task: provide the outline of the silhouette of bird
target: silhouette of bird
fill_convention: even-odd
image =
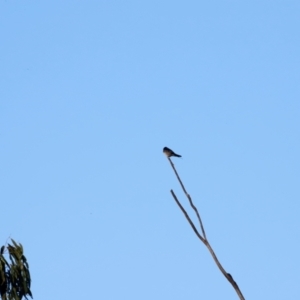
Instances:
[[[181,155],[176,154],[176,153],[167,147],[164,147],[163,149],[163,153],[168,157],[174,156],[177,157],[181,157]]]

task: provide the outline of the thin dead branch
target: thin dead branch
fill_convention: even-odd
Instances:
[[[186,211],[178,199],[173,190],[170,191],[175,201],[186,218],[196,235],[207,248],[209,251],[219,269],[226,278],[231,284],[235,290],[241,300],[245,300],[245,299],[237,284],[234,280],[230,273],[227,273],[219,261],[210,244],[207,239],[202,221],[199,213],[192,200],[190,196],[187,192],[180,178],[170,157],[167,157],[172,167],[181,186],[185,194],[188,199],[191,206],[195,212],[199,222],[202,235],[200,234],[195,225]]]
[[[191,206],[195,212],[197,216],[201,229],[203,236],[206,240],[206,236],[203,224],[199,213],[197,209],[193,203],[193,202],[190,196],[187,192],[181,180],[173,163],[169,156],[167,157],[173,169],[180,184],[185,194],[188,199]]]

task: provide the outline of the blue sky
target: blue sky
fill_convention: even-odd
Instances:
[[[10,237],[23,244],[30,266],[34,299],[200,299],[237,299],[235,292],[217,268],[206,249],[197,239],[170,194],[172,188],[186,209],[192,213],[162,149],[166,145],[183,156],[173,160],[179,173],[201,214],[208,238],[225,269],[233,275],[246,299],[298,299],[300,292],[299,228],[300,130],[300,22],[298,1],[111,1],[0,1],[0,25],[1,35],[0,58],[0,148],[1,246]]]

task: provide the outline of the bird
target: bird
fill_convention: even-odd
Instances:
[[[163,153],[168,157],[174,156],[177,157],[181,157],[181,155],[176,154],[176,153],[167,147],[164,147],[163,149]]]

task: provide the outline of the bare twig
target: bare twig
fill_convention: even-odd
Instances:
[[[203,224],[199,213],[197,209],[194,205],[192,200],[190,196],[187,192],[180,178],[170,157],[167,157],[173,169],[180,184],[185,194],[189,201],[191,206],[195,212],[197,216],[201,229],[203,236],[206,240],[206,236]]]
[[[207,248],[212,256],[215,262],[219,269],[226,278],[231,284],[235,290],[241,300],[245,300],[245,299],[237,284],[234,280],[230,273],[227,273],[219,261],[211,246],[206,237],[203,224],[199,213],[197,209],[194,205],[190,196],[187,192],[177,172],[173,163],[169,157],[168,158],[168,159],[172,167],[181,186],[184,192],[188,199],[191,206],[195,212],[197,216],[203,236],[202,237],[193,222],[173,191],[173,190],[170,191],[175,201],[183,213],[192,228],[196,235],[204,244]]]
[[[177,204],[180,208],[183,213],[191,226],[198,238],[199,238],[204,244],[206,240],[201,236],[196,227],[190,218],[188,214],[183,207],[177,198],[174,192],[173,191],[172,189],[171,192],[171,193]]]

